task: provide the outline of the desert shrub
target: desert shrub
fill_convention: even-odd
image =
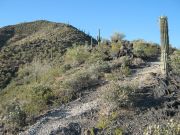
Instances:
[[[122,62],[122,67],[125,66],[123,67],[127,66],[130,66],[131,64],[131,60],[128,56],[124,56],[120,58]]]
[[[129,66],[122,66],[120,70],[120,73],[126,77],[132,74],[131,69],[130,70]]]
[[[118,57],[118,54],[121,48],[122,44],[121,42],[116,42],[118,43],[113,43],[111,44],[111,48],[110,52],[112,57]]]
[[[71,48],[68,48],[65,56],[65,61],[67,64],[71,64],[73,66],[77,66],[84,63],[90,56],[90,52],[89,52],[87,47],[85,46],[75,46]]]
[[[57,102],[60,104],[66,103],[72,101],[72,100],[77,98],[77,97],[81,96],[81,93],[88,88],[92,87],[96,85],[98,85],[98,75],[95,74],[94,70],[88,69],[86,70],[84,70],[73,73],[70,78],[67,78],[61,82],[59,84],[58,88],[56,88],[55,93],[57,94],[55,94],[57,98]]]
[[[119,86],[121,85],[117,83],[113,81],[113,82],[110,83],[106,88],[106,92],[104,96],[104,99],[108,102],[110,103],[108,104],[113,104],[111,105],[115,107],[113,108],[125,107],[129,107],[131,104],[130,94],[132,94],[134,90],[134,89],[128,86]]]
[[[26,122],[26,114],[21,108],[18,104],[14,103],[11,104],[6,106],[6,108],[7,122],[9,126],[14,126],[11,128],[19,128],[25,126]]]
[[[33,61],[33,62],[24,66],[19,69],[18,73],[18,77],[16,79],[17,85],[28,84],[33,81],[40,82],[42,80],[42,76],[43,76],[49,72],[52,68],[50,64],[46,62],[43,63],[39,61]]]
[[[79,72],[75,74],[72,75],[70,79],[64,81],[62,85],[63,88],[73,90],[75,93],[80,91],[91,86],[95,85],[97,83],[97,79],[98,78],[94,77],[94,74],[90,72],[80,71],[82,72]]]
[[[106,73],[105,76],[106,79],[110,81],[113,81],[111,80],[116,81],[122,79],[124,77],[126,77],[132,74],[132,72],[130,68],[131,64],[131,60],[128,56],[125,56],[121,57],[112,61],[109,64],[109,68],[110,66],[111,71],[110,73]]]
[[[53,93],[51,88],[50,87],[45,85],[40,84],[38,85],[34,87],[33,86],[32,93],[32,99],[34,102],[41,103],[50,104],[53,97]]]
[[[172,69],[173,72],[177,74],[180,74],[180,51],[178,50],[174,52],[170,57],[170,65]]]
[[[34,117],[32,116],[38,115],[43,112],[43,111],[48,109],[51,104],[52,106],[55,101],[54,96],[54,95],[53,91],[51,87],[44,84],[35,84],[30,86],[29,95],[30,96],[28,100],[29,101],[22,105],[24,111],[25,111],[29,118]],[[27,95],[25,94],[24,94],[25,96]]]
[[[59,106],[60,105],[65,104],[73,100],[74,99],[76,99],[76,95],[75,94],[77,93],[73,93],[75,92],[71,89],[68,89],[63,88],[59,89],[57,92],[56,90],[56,94],[54,95],[56,95],[56,99],[54,103],[55,106]]]
[[[110,47],[106,45],[98,45],[98,46],[94,48],[91,52],[91,54],[87,62],[87,63],[91,63],[90,64],[98,62],[105,61],[110,59]]]
[[[116,112],[112,112],[107,116],[103,115],[99,115],[98,120],[96,124],[96,128],[101,130],[100,131],[99,133],[101,134],[110,135],[108,134],[118,135],[122,135],[123,131],[122,128],[118,127],[113,124],[115,124],[118,117],[118,113]]]
[[[118,69],[114,70],[110,73],[107,73],[104,75],[106,80],[111,81],[117,81],[122,79],[127,76],[131,75],[132,72],[131,71],[129,68],[130,67],[125,67]]]
[[[64,73],[69,70],[71,69],[71,65],[69,64],[63,64],[65,65],[61,66],[61,70],[63,74]]]
[[[95,63],[90,66],[89,68],[93,74],[94,71],[94,74],[105,73],[109,73],[111,70],[111,68],[108,62],[103,61],[101,62],[102,61]]]
[[[144,41],[137,41],[139,42],[134,42],[133,45],[133,52],[137,57],[144,58],[144,59],[147,58],[153,58],[158,56],[159,54],[160,56],[160,53],[158,45],[152,43],[148,43]]]
[[[123,65],[124,61],[124,56],[122,57],[120,57],[111,61],[109,64],[112,70],[114,70],[118,69]]]
[[[125,38],[125,35],[123,33],[115,32],[111,37],[111,41],[116,43],[120,41],[124,38]]]
[[[97,128],[101,129],[105,129],[109,126],[111,121],[109,120],[107,116],[100,116],[96,125],[97,127]]]
[[[175,121],[172,119],[168,121],[163,124],[155,124],[149,125],[144,129],[144,133],[143,134],[147,135],[151,134],[156,135],[162,135],[160,134],[165,135],[179,135],[180,133],[180,126],[179,122]]]
[[[122,64],[120,70],[121,75],[127,76],[131,75],[131,70],[129,66],[131,66],[132,63],[130,58],[127,56],[123,56],[122,58],[121,56]]]

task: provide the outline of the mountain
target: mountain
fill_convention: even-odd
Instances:
[[[91,38],[92,37],[88,35],[74,27],[70,25],[61,23],[56,23],[43,20],[31,22],[26,23],[22,23],[17,25],[8,26],[1,28],[0,29],[0,89],[4,88],[11,80],[13,76],[14,76],[20,65],[27,63],[30,63],[35,57],[39,59],[53,59],[61,57],[61,55],[65,52],[66,48],[71,46],[74,44],[84,44],[87,40],[90,44]],[[97,43],[95,39],[93,39],[93,43]]]

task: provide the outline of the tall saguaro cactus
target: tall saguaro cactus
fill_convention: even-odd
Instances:
[[[101,41],[101,37],[100,28],[99,31],[97,32],[99,32],[97,37],[98,45],[100,45]]]
[[[162,74],[166,77],[168,73],[168,62],[169,46],[169,42],[168,27],[168,20],[166,16],[161,16],[160,19],[160,26],[161,42],[161,65],[162,63],[161,68]]]

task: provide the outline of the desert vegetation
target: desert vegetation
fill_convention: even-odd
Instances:
[[[0,100],[0,125],[1,123],[5,134],[17,134],[27,129],[27,127],[36,123],[39,119],[47,114],[55,108],[66,106],[81,99],[86,96],[86,93],[98,92],[94,96],[100,95],[101,103],[92,119],[94,120],[92,125],[86,130],[92,134],[111,134],[115,135],[139,133],[140,134],[167,134],[171,133],[176,134],[180,134],[178,119],[179,112],[175,109],[178,104],[178,99],[171,97],[173,93],[177,96],[179,87],[180,62],[179,59],[180,54],[178,49],[174,49],[170,55],[169,63],[171,71],[167,87],[164,86],[165,80],[159,76],[158,71],[154,73],[150,73],[144,69],[148,68],[148,64],[155,60],[158,61],[160,56],[160,46],[157,44],[140,40],[128,41],[124,39],[125,35],[117,32],[112,35],[111,40],[101,40],[100,34],[98,42],[95,39],[70,25],[53,23],[45,21],[38,21],[30,23],[25,23],[6,27],[0,29],[0,42],[1,46],[0,63]],[[139,80],[143,80],[143,85],[138,82]]]

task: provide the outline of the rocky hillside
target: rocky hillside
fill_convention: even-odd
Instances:
[[[112,135],[141,135],[148,134],[157,135],[161,134],[166,135],[180,135],[180,125],[179,121],[180,111],[180,51],[171,47],[169,59],[169,73],[166,80],[161,73],[160,50],[159,45],[141,40],[128,41],[123,39],[116,33],[110,41],[103,41],[95,46],[88,46],[86,41],[90,42],[91,37],[71,26],[64,24],[60,24],[43,21],[35,21],[37,22],[27,23],[5,27],[0,30],[1,39],[0,70],[0,86],[2,90],[0,92],[0,135],[14,135],[18,134],[25,135]],[[92,40],[96,45],[96,39]]]
[[[90,43],[91,39],[92,38],[81,31],[80,31],[74,27],[73,26],[61,23],[55,23],[47,21],[36,21],[34,22],[24,23],[16,25],[8,26],[1,28],[0,29],[0,85],[0,89],[4,88],[10,81],[15,75],[16,72],[21,64],[30,63],[35,57],[39,59],[54,59],[58,58],[60,62],[60,56],[64,53],[66,48],[71,46],[76,43],[79,44],[84,44],[86,40]],[[96,43],[96,40],[93,39],[93,42]]]

